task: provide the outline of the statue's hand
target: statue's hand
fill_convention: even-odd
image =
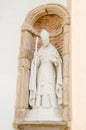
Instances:
[[[59,66],[58,65],[58,63],[56,62],[54,62],[55,67]]]
[[[56,58],[54,58],[50,61],[53,63],[55,67],[58,67],[59,64]]]

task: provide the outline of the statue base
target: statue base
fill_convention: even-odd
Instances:
[[[28,110],[26,116],[24,120],[27,121],[62,121],[62,114],[61,110],[60,110],[53,108],[34,108],[36,109]]]
[[[69,128],[67,122],[59,122],[53,121],[55,122],[48,122],[50,121],[46,122],[36,122],[38,121],[34,122],[30,122],[26,121],[28,122],[24,121],[17,121],[19,122],[15,122],[17,126],[17,128],[15,129],[20,130],[69,130]]]
[[[61,116],[60,113],[57,117],[58,111],[55,111],[55,108],[53,112],[52,109],[35,109],[35,111],[32,110],[34,109],[31,110],[27,110],[27,113],[24,119],[20,120],[15,120],[13,124],[14,128],[17,130],[70,130],[70,127],[68,122],[64,121],[61,120],[63,119],[59,116]]]

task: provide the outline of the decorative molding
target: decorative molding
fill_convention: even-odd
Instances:
[[[49,4],[42,5],[36,8],[29,12],[25,20],[25,23],[29,23],[29,24],[33,25],[39,17],[49,14],[56,14],[64,20],[69,17],[69,14],[66,8],[58,4],[51,3]]]
[[[21,29],[22,32],[27,31],[33,35],[33,36],[37,36],[40,37],[40,36],[36,29],[31,26],[30,24],[26,23],[25,22],[22,26],[22,31]]]
[[[62,27],[63,29],[65,25],[70,25],[71,24],[71,20],[69,16],[68,18],[64,19],[63,24],[62,22]]]

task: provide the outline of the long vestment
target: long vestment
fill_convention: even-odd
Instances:
[[[36,68],[35,66],[35,57],[33,58],[31,66],[31,71],[30,78],[29,89],[30,93],[29,100],[29,104],[33,107],[41,107],[39,106],[44,107],[57,107],[57,104],[62,104],[62,62],[60,56],[55,47],[51,44],[47,45],[49,46],[42,46],[39,50],[37,54],[37,66]],[[36,71],[35,72],[35,67],[36,69]]]

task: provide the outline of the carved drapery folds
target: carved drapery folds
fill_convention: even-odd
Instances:
[[[71,114],[70,116],[71,110],[71,70],[71,62],[70,41],[70,19],[69,15],[67,11],[63,6],[56,4],[46,4],[48,5],[43,5],[31,11],[27,16],[22,26],[21,37],[21,42],[19,56],[18,74],[17,89],[16,107],[15,112],[15,122],[21,120],[24,120],[24,118],[26,114],[28,109],[29,109],[28,105],[29,91],[29,80],[31,61],[33,56],[34,50],[34,42],[37,35],[39,38],[40,40],[40,31],[44,28],[48,30],[50,33],[50,40],[52,44],[56,47],[59,52],[63,62],[63,121],[68,121],[68,123],[71,119]],[[53,18],[54,22],[54,26],[52,27],[50,22]],[[39,44],[38,48],[40,48],[41,44],[41,39],[40,41],[39,39]],[[48,20],[47,22],[50,24],[46,24],[46,20]],[[57,24],[56,20],[59,20],[58,24]],[[15,124],[17,123],[13,123]]]

